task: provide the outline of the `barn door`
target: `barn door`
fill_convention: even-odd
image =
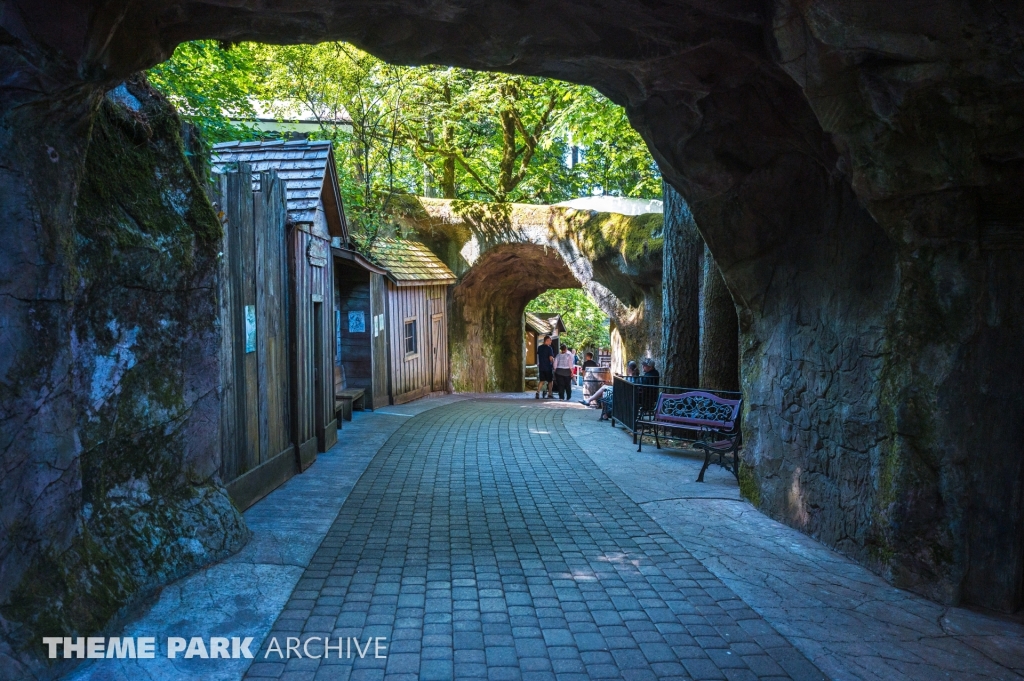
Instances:
[[[432,356],[431,361],[432,367],[431,376],[432,374],[431,390],[436,392],[445,390],[446,379],[445,372],[443,326],[443,314],[434,314],[431,318],[431,348]]]

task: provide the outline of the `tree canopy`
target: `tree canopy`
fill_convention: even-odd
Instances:
[[[566,330],[561,338],[562,342],[575,349],[587,349],[608,348],[610,344],[608,317],[582,289],[550,289],[530,302],[526,309],[531,312],[553,312],[561,314]]]
[[[438,66],[410,67],[390,65],[346,43],[286,46],[244,43],[228,47],[208,40],[181,44],[170,60],[151,69],[148,77],[212,142],[278,135],[254,125],[258,110],[284,120],[302,111],[317,124],[312,136],[334,142],[346,206],[357,224],[379,220],[393,194],[410,193],[470,200],[551,203],[597,193],[645,198],[660,197],[660,174],[642,139],[630,126],[624,111],[591,88],[559,81]]]

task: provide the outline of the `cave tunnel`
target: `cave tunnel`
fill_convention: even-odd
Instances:
[[[518,392],[524,389],[524,338],[523,315],[527,304],[548,289],[579,288],[580,284],[558,252],[551,248],[531,243],[511,243],[495,247],[482,255],[454,288],[452,296],[452,313],[449,333],[452,358],[452,379],[455,390],[462,392]]]
[[[759,508],[871,567],[898,585],[939,600],[1014,612],[1024,603],[1024,378],[1023,268],[1024,104],[1024,4],[941,1],[913,5],[831,0],[765,3],[749,1],[603,4],[574,0],[529,4],[480,0],[426,5],[402,0],[384,6],[371,0],[280,0],[274,3],[157,0],[128,3],[11,0],[0,13],[0,115],[0,213],[5,247],[0,257],[3,322],[3,469],[20,471],[0,479],[3,521],[0,539],[0,598],[7,598],[45,548],[66,544],[80,516],[79,483],[97,455],[80,449],[80,407],[88,398],[88,347],[68,339],[97,323],[80,293],[103,274],[90,268],[76,232],[77,201],[103,95],[134,73],[166,59],[181,41],[204,38],[291,43],[346,39],[394,63],[445,64],[558,78],[594,86],[626,108],[672,186],[685,198],[737,306],[740,323],[741,379],[746,405],[743,458]],[[574,286],[564,266],[528,247],[511,246],[490,252],[454,294],[464,300],[463,389],[519,389],[522,369],[511,362],[491,374],[474,366],[485,357],[521,352],[521,314],[526,302],[546,288]],[[217,368],[191,369],[180,432],[202,440]],[[206,359],[216,343],[213,319],[194,313],[175,347],[184,355]],[[214,252],[182,258],[183,290],[197,296],[211,275]],[[211,475],[216,447],[191,446],[182,453],[195,475]]]

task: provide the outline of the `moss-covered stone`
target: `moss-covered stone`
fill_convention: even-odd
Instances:
[[[760,489],[756,476],[756,470],[744,461],[740,461],[738,480],[739,482],[739,490],[742,497],[746,499],[755,507],[759,507],[761,502]]]
[[[419,237],[461,278],[454,295],[449,332],[454,389],[462,391],[519,391],[523,387],[522,313],[527,302],[549,288],[583,287],[592,293],[614,324],[626,356],[659,355],[661,320],[662,215],[629,216],[542,205],[487,203],[404,196],[393,203],[393,217],[401,229]]]
[[[218,352],[216,272],[221,227],[203,187],[184,157],[178,116],[140,77],[119,88],[119,98],[104,98],[95,114],[77,206],[69,271],[75,293],[72,317],[72,347],[78,460],[77,522],[69,543],[54,545],[42,552],[0,609],[12,630],[8,640],[17,651],[38,653],[42,635],[86,635],[105,629],[138,598],[202,565],[239,549],[249,537],[247,527],[216,478],[220,446],[216,429],[203,429],[218,418],[217,376],[201,358],[216,358]]]

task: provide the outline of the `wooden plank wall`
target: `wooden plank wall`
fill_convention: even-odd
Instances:
[[[389,375],[390,368],[389,353],[389,332],[387,326],[387,290],[384,276],[376,273],[370,273],[370,303],[371,317],[379,317],[379,322],[375,331],[370,327],[373,334],[372,347],[373,398],[370,407],[376,409],[390,404]]]
[[[287,212],[284,183],[273,173],[262,173],[261,189],[255,202],[257,219],[262,216],[265,228],[256,232],[261,236],[257,243],[262,245],[262,255],[258,260],[261,284],[257,291],[257,350],[259,363],[261,455],[262,463],[291,449],[288,352],[288,310],[289,298],[287,288]]]
[[[224,236],[220,275],[222,422],[222,478],[227,484],[238,480],[290,450],[289,378],[287,368],[287,312],[285,242],[286,209],[283,184],[274,173],[262,173],[259,179],[260,191],[253,191],[251,170],[247,164],[240,164],[239,171],[220,176],[217,203],[223,208]],[[246,306],[253,306],[255,313],[256,351],[246,352]],[[247,485],[243,505],[248,505],[267,492],[261,486]],[[269,477],[279,480],[288,471],[286,466]],[[271,480],[264,475],[264,483],[271,484]]]
[[[333,286],[333,270],[329,236],[324,225],[314,224],[293,225],[289,235],[289,268],[290,288],[292,292],[291,355],[292,375],[293,441],[298,444],[300,466],[303,470],[313,463],[317,452],[324,452],[337,442],[337,423],[334,416],[333,343]],[[311,265],[310,245],[316,241],[327,262],[322,266]],[[313,335],[319,329],[319,341]]]
[[[446,286],[399,287],[387,280],[388,312],[391,370],[391,393],[393,403],[399,404],[413,400],[435,391],[433,386],[439,386],[437,390],[446,390],[450,382],[447,343]],[[432,319],[433,315],[440,315],[442,328],[439,352],[442,359],[438,373],[443,375],[436,377],[432,349]],[[405,321],[415,319],[417,323],[417,352],[407,358],[405,352]]]
[[[245,440],[239,437],[239,429],[244,420],[244,389],[239,377],[244,375],[243,353],[244,343],[240,348],[238,339],[245,338],[241,305],[241,269],[239,237],[240,208],[246,203],[240,193],[247,193],[251,204],[251,188],[238,182],[238,174],[219,175],[215,196],[223,228],[221,251],[223,255],[219,264],[219,306],[221,334],[220,365],[221,405],[221,478],[226,483],[236,479],[245,466]]]

